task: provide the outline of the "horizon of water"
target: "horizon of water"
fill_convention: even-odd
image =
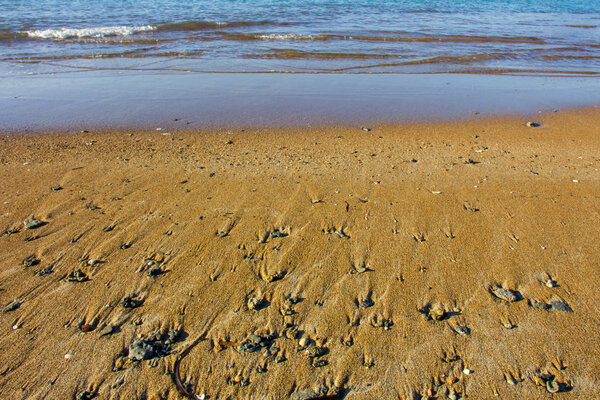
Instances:
[[[108,70],[219,72],[346,73],[525,73],[593,76],[600,73],[600,0],[579,1],[503,0],[412,1],[402,0],[254,0],[147,0],[133,1],[111,0],[0,0],[0,77]]]

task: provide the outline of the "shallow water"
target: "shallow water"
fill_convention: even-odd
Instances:
[[[249,1],[239,0],[150,0],[132,1],[110,0],[93,1],[39,0],[0,0],[0,77],[106,69],[215,72],[391,73],[496,73],[517,72],[591,75],[600,73],[600,0],[581,1],[501,0],[478,1],[330,0]]]
[[[77,132],[83,129],[127,128],[178,129],[252,127],[291,125],[337,124],[363,126],[371,123],[426,120],[469,119],[497,115],[521,115],[525,118],[535,118],[538,111],[549,112],[560,109],[600,104],[600,79],[582,77],[489,75],[485,74],[445,74],[425,75],[385,74],[363,75],[341,74],[192,74],[169,72],[143,72],[129,71],[119,74],[109,71],[97,71],[80,74],[59,74],[50,79],[46,76],[30,76],[6,80],[0,93],[0,132],[65,129]]]

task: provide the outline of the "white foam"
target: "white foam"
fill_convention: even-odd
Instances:
[[[155,26],[148,25],[144,26],[123,26],[105,27],[83,28],[78,29],[70,28],[40,30],[24,31],[28,36],[33,38],[54,39],[59,40],[71,38],[97,37],[114,36],[125,36],[140,32],[154,31],[157,28]]]
[[[312,40],[314,37],[311,35],[289,34],[263,34],[258,36],[260,39],[269,40]]]

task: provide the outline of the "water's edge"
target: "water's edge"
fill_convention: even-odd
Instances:
[[[90,73],[18,78],[0,80],[0,129],[4,133],[29,131],[34,132],[65,130],[148,128],[175,129],[296,126],[327,124],[357,124],[459,119],[490,115],[524,115],[557,109],[600,105],[600,79],[591,77],[574,77],[472,74],[359,75],[331,74],[226,74],[146,73],[116,74],[112,72]]]

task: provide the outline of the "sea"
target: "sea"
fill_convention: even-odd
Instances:
[[[600,0],[434,0],[426,1],[392,0],[25,0],[0,0],[0,108],[16,106],[8,101],[34,93],[63,98],[84,85],[89,96],[103,90],[109,80],[96,87],[80,78],[128,76],[130,80],[114,86],[112,97],[117,99],[119,86],[141,91],[162,86],[170,88],[169,78],[183,89],[200,81],[211,80],[225,90],[235,90],[252,82],[259,82],[247,90],[258,90],[267,85],[264,95],[277,93],[277,88],[289,86],[296,92],[310,86],[313,98],[323,86],[345,97],[373,94],[370,89],[423,82],[424,92],[430,93],[450,75],[468,75],[472,81],[467,87],[489,83],[501,87],[505,84],[497,76],[570,77],[576,88],[596,87],[600,71]],[[372,81],[340,77],[358,75],[390,75],[395,77]],[[365,81],[360,93],[343,92],[355,84],[359,86]],[[295,81],[282,75],[303,75]],[[141,76],[149,77],[146,83],[135,80]],[[486,81],[475,75],[495,76]],[[337,78],[316,78],[317,75],[331,75]],[[277,76],[266,80],[257,75]],[[165,95],[154,91],[155,99]],[[73,86],[68,93],[59,89]],[[232,78],[215,77],[224,74]],[[3,121],[0,110],[0,128]]]
[[[375,0],[0,0],[0,60],[2,74],[45,73],[71,69],[148,69],[211,72],[341,73],[521,73],[600,74],[600,0],[456,0],[438,1]]]

